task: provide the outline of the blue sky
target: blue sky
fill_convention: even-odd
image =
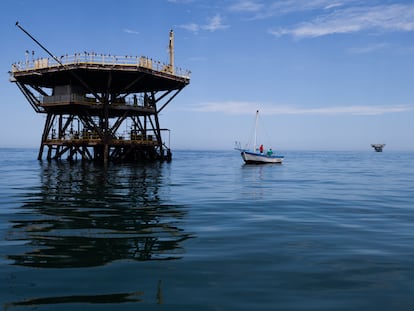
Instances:
[[[36,148],[39,144],[45,116],[36,114],[15,85],[9,82],[9,72],[12,63],[25,60],[25,50],[34,51],[38,57],[47,55],[14,25],[17,21],[56,55],[70,54],[86,51],[116,55],[146,56],[168,63],[168,33],[171,28],[175,33],[175,65],[192,71],[191,82],[163,111],[160,117],[161,127],[171,128],[171,148],[176,149],[232,149],[236,140],[246,143],[251,136],[255,111],[261,110],[260,120],[263,130],[262,142],[278,151],[297,150],[371,150],[370,143],[387,143],[386,150],[414,150],[414,90],[413,86],[414,60],[414,1],[358,0],[288,0],[284,1],[246,0],[203,1],[199,0],[103,1],[73,0],[69,2],[17,0],[5,0],[0,3],[0,36],[3,46],[0,59],[1,97],[2,112],[0,116],[0,147],[28,146]]]

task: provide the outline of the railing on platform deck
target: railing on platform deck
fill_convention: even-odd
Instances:
[[[72,65],[114,65],[137,67],[145,68],[161,72],[166,72],[181,77],[190,78],[191,71],[175,67],[173,71],[171,65],[156,61],[144,56],[118,56],[85,52],[83,53],[76,53],[72,55],[64,55],[60,57],[57,57],[62,64],[67,66]],[[56,67],[62,66],[61,64],[52,58],[38,58],[40,59],[35,59],[17,62],[12,65],[12,73],[29,70]]]
[[[69,138],[63,138],[59,139],[55,138],[48,138],[44,143],[48,145],[54,145],[81,144],[85,144],[91,146],[100,144],[104,144],[103,143],[102,139],[98,138],[97,139],[93,138],[83,137],[73,137]],[[111,145],[137,145],[156,146],[158,141],[153,140],[135,139],[131,139],[117,138],[111,140]]]
[[[54,128],[49,134],[45,143],[58,145],[70,143],[102,143],[102,140],[98,133],[94,131],[83,130],[81,131],[66,131],[60,134],[61,137],[58,137],[57,132]],[[130,133],[125,132],[121,134],[116,134],[112,139],[112,144],[135,144],[156,145],[157,141],[152,133],[146,135],[142,134]],[[161,129],[161,133],[167,133],[169,137],[164,137],[163,141],[164,141],[163,145],[169,149],[170,141],[170,129]]]
[[[37,98],[40,104],[40,105],[44,105],[65,104],[78,104],[94,106],[96,105],[100,105],[101,103],[97,101],[97,99],[74,93],[70,94],[44,96],[40,96]],[[136,97],[128,97],[120,99],[116,99],[110,104],[113,106],[120,106],[124,105],[134,107],[138,107],[145,110],[149,111],[153,111],[155,107],[147,106],[145,105],[144,96],[138,96]]]

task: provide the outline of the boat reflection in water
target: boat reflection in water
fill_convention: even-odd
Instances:
[[[104,167],[91,164],[41,163],[41,183],[24,191],[24,203],[19,212],[13,215],[12,226],[8,235],[8,241],[19,241],[21,246],[10,250],[7,257],[14,266],[19,266],[52,269],[56,275],[67,275],[69,268],[82,268],[106,266],[114,261],[129,260],[126,262],[178,260],[183,256],[184,250],[182,243],[193,236],[178,227],[187,213],[184,206],[170,204],[168,178],[168,163],[158,163],[143,165],[126,165]],[[93,290],[87,295],[75,291],[68,297],[65,290],[53,297],[28,296],[22,301],[9,304],[14,306],[30,304],[34,305],[48,303],[77,302],[116,301],[140,301],[141,288],[129,288],[124,292],[111,292],[106,295],[96,295]],[[91,278],[96,269],[80,269]],[[160,287],[161,281],[156,279],[152,280],[152,288]]]

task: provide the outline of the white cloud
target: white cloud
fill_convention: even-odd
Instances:
[[[229,27],[228,25],[223,24],[222,18],[220,14],[218,14],[208,19],[208,23],[204,24],[191,23],[179,25],[178,27],[194,33],[196,34],[197,33],[201,30],[205,30],[207,31],[214,32],[219,30],[223,30]]]
[[[198,32],[200,29],[200,25],[199,25],[195,23],[188,23],[190,24],[185,24],[177,26],[179,27],[186,30],[194,33],[198,33]]]
[[[347,51],[353,54],[365,54],[370,53],[384,49],[389,45],[385,43],[381,43],[377,44],[370,45],[363,47],[359,47],[349,48]]]
[[[343,4],[344,3],[339,3],[340,2],[336,3],[330,3],[326,6],[323,8],[326,10],[337,8],[342,6]]]
[[[247,102],[238,102],[229,101],[225,102],[213,102],[203,103],[198,105],[190,109],[198,112],[220,112],[230,114],[250,114],[258,108],[257,103]]]
[[[371,105],[361,106],[357,105],[325,107],[303,107],[280,105],[273,105],[250,102],[245,102],[230,101],[226,102],[213,102],[203,103],[191,109],[192,111],[213,113],[214,112],[230,114],[252,114],[256,109],[260,110],[262,114],[271,115],[378,115],[390,113],[400,113],[413,110],[413,106],[407,105],[393,105],[389,106]]]
[[[407,111],[412,110],[412,107],[401,105],[394,106],[341,106],[333,107],[311,108],[307,109],[305,108],[293,109],[289,112],[292,114],[308,114],[331,115],[378,115],[390,113],[398,113]]]
[[[131,34],[135,34],[136,35],[140,33],[137,31],[126,28],[125,28],[122,30],[126,33]]]
[[[202,26],[203,29],[208,31],[212,32],[225,29],[229,27],[228,25],[224,25],[222,21],[222,17],[218,14],[211,18],[210,17],[208,24]]]
[[[193,2],[195,0],[167,0],[167,2],[179,4],[188,4]]]
[[[273,14],[284,14],[293,12],[304,11],[319,9],[324,9],[326,10],[339,7],[344,4],[340,2],[332,2],[332,0],[287,0],[285,1],[281,1],[275,2],[269,7],[267,11],[271,12]],[[354,2],[356,0],[347,0],[348,3]]]
[[[264,19],[294,13],[300,13],[308,11],[315,11],[320,10],[324,11],[335,10],[348,4],[349,5],[359,0],[343,0],[339,2],[332,2],[332,0],[294,0],[274,1],[270,4],[267,0],[263,6],[261,2],[254,0],[240,0],[230,7],[230,11],[245,13],[252,13],[251,19]]]
[[[396,31],[414,31],[414,5],[408,5],[396,4],[394,5],[386,5],[371,7],[352,7],[335,10],[329,14],[319,16],[311,21],[302,23],[293,27],[275,28],[268,32],[276,36],[291,35],[298,38],[309,37],[316,37],[334,34],[344,34],[367,30]]]
[[[229,7],[230,11],[239,12],[257,12],[261,10],[264,6],[262,3],[251,0],[241,0]]]

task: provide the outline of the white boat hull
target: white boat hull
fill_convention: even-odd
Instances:
[[[243,151],[242,150],[241,155],[246,164],[255,164],[276,163],[282,163],[283,161],[284,156],[272,155],[270,156],[265,154],[257,153],[247,151]]]

